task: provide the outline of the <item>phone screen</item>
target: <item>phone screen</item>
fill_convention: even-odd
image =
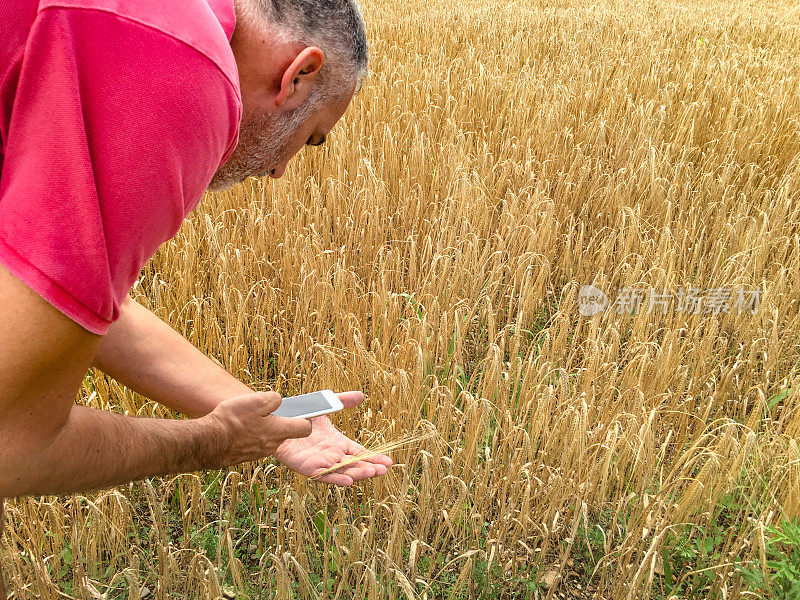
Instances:
[[[332,408],[332,406],[321,392],[313,392],[282,399],[281,406],[271,414],[282,417],[296,417]]]

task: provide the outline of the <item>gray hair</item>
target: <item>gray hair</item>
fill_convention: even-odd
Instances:
[[[308,46],[313,45],[319,47],[325,55],[325,62],[319,74],[321,88],[325,96],[342,97],[354,78],[358,90],[367,72],[368,46],[363,16],[357,0],[254,0],[261,13],[273,25],[277,25],[288,41],[296,41]]]

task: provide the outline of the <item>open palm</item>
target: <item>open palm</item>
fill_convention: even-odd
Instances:
[[[311,417],[312,432],[308,437],[287,439],[276,449],[275,456],[282,464],[303,475],[310,477],[350,457],[365,451],[364,447],[351,440],[337,429],[333,425],[327,416]],[[390,457],[380,454],[354,463],[321,477],[319,481],[341,486],[348,486],[357,481],[385,474],[388,467],[392,466],[393,462]],[[361,403],[364,399],[363,392],[352,391],[337,394],[345,408],[351,408]]]

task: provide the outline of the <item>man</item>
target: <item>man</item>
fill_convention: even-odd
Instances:
[[[363,20],[353,0],[0,0],[0,441],[0,499],[25,495],[58,494],[103,487],[151,476],[234,465],[272,455],[300,474],[311,475],[363,449],[334,428],[328,418],[286,419],[269,414],[281,403],[277,393],[254,393],[127,295],[143,266],[161,244],[172,236],[207,188],[222,189],[251,175],[282,176],[290,158],[306,144],[319,145],[342,115],[365,74],[367,48]],[[185,421],[133,418],[74,405],[74,399],[87,369],[93,365],[139,393],[194,418]],[[379,455],[323,477],[321,481],[342,486],[385,473],[392,461]],[[360,391],[339,394],[346,408],[363,401]]]

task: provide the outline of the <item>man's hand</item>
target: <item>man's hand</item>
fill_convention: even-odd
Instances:
[[[279,447],[291,438],[304,438],[312,433],[312,426],[308,419],[279,417],[271,414],[280,406],[282,399],[279,394],[272,392],[262,392],[239,396],[223,401],[210,413],[201,419],[216,421],[222,429],[225,442],[225,449],[219,454],[217,468],[227,467],[273,455]]]
[[[321,416],[310,419],[313,429],[310,435],[301,439],[286,439],[273,455],[283,464],[301,474],[309,477],[338,463],[347,458],[365,451],[364,447],[351,440],[334,427],[327,416]],[[394,462],[386,455],[376,455],[347,466],[321,477],[319,481],[342,486],[350,486],[355,481],[383,475]],[[360,404],[364,399],[363,392],[353,391],[337,394],[346,409]]]

